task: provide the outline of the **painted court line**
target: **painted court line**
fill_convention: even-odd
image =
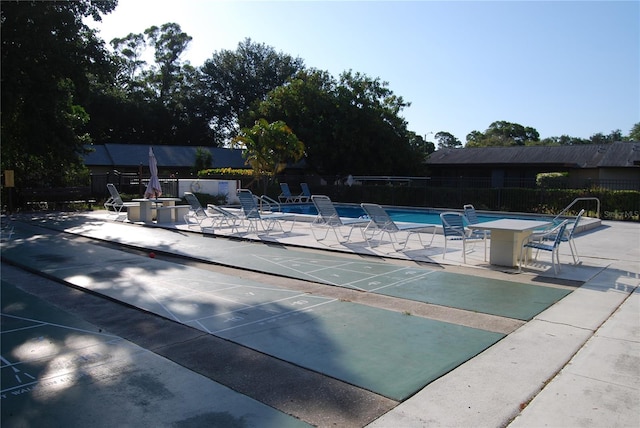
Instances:
[[[255,257],[272,264],[307,277],[311,279],[314,279],[318,282],[324,284],[336,286],[340,286],[341,284],[327,280],[316,275],[314,275],[315,273],[329,271],[332,269],[335,269],[335,267],[326,267],[312,271],[313,274],[297,269],[293,269],[289,266],[279,263],[261,256],[257,256]],[[364,289],[360,291],[365,291]]]
[[[373,269],[371,262],[356,262],[348,261],[330,266],[324,266],[313,270],[307,271],[299,269],[292,269],[292,266],[300,266],[321,263],[325,260],[310,260],[295,258],[286,259],[282,258],[275,259],[268,259],[261,256],[257,256],[262,260],[280,267],[315,279],[321,283],[337,286],[347,287],[361,291],[375,291],[354,285],[375,278],[381,278],[403,272],[406,274],[411,274],[411,272],[419,272],[414,268],[405,268],[407,267],[394,268],[385,272],[376,274],[372,274],[365,271]],[[336,281],[332,281],[324,277],[317,275],[318,273],[329,272],[333,278],[341,278],[340,274],[333,272],[336,270],[348,273],[366,275],[370,275],[370,277],[346,282]],[[282,264],[283,261],[287,262],[303,260],[301,264],[296,265]],[[393,286],[406,281],[392,283],[385,286]],[[383,265],[379,265],[386,268],[389,266]],[[435,271],[428,270],[427,272],[430,273]],[[385,288],[381,287],[374,290]]]
[[[0,312],[0,316],[4,316],[10,318],[36,323],[33,327],[37,327],[52,326],[85,333],[107,337],[120,339],[114,335],[98,332],[88,330],[54,323],[17,316],[4,313]],[[1,332],[0,335],[12,332],[20,331],[26,328],[20,328],[22,329],[6,330]]]
[[[407,284],[417,280],[425,278],[430,275],[436,272],[437,271],[430,271],[420,275],[417,277],[407,278],[403,280],[397,282],[397,283],[385,285],[377,288],[371,289],[370,292],[375,292],[394,286],[398,286]]]
[[[304,293],[290,296],[280,299],[264,302],[257,304],[251,305],[247,304],[243,307],[228,311],[217,314],[211,315],[205,317],[201,317],[189,320],[186,322],[198,322],[223,316],[233,314],[240,311],[244,311],[250,309],[256,309],[264,306],[273,304],[299,297],[307,296],[310,294]],[[239,304],[244,304],[240,302],[236,302]],[[219,297],[217,296],[211,296],[214,297]],[[232,301],[230,302],[237,303]]]
[[[242,324],[237,325],[223,329],[216,330],[211,333],[216,334],[234,329],[267,322],[271,320],[283,317],[287,317],[292,314],[306,312],[311,310],[314,308],[338,301],[338,299],[332,299],[327,301],[316,304],[299,309],[289,311],[268,317]]]

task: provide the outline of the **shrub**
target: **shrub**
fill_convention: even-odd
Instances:
[[[557,172],[553,173],[543,173],[537,174],[536,179],[536,183],[538,187],[545,188],[564,188],[568,176],[568,172]]]
[[[253,176],[253,169],[243,169],[221,168],[215,168],[213,169],[205,169],[198,172],[198,178],[210,178],[223,176],[228,177],[249,177]]]

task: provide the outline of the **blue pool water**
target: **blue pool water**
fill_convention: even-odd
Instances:
[[[439,225],[441,222],[439,215],[445,210],[436,210],[427,208],[421,209],[413,209],[387,208],[386,210],[393,220],[397,222],[405,222],[431,224]],[[283,204],[281,208],[283,212],[298,214],[317,215],[317,212],[313,204]],[[365,212],[361,207],[354,205],[335,204],[336,210],[341,217],[352,218],[358,218],[364,216]],[[530,216],[532,217],[526,217],[515,215],[511,216],[499,215],[478,214],[478,218],[479,222],[483,222],[490,221],[502,218],[517,218],[540,219],[540,217]]]

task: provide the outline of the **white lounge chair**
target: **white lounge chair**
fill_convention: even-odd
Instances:
[[[311,199],[312,195],[307,183],[302,183],[300,184],[302,192],[300,196],[300,198],[301,202],[309,202]]]
[[[281,194],[278,197],[279,202],[282,203],[292,203],[301,202],[301,196],[303,195],[294,196],[291,192],[289,187],[287,183],[280,183],[281,190]]]
[[[213,228],[217,219],[213,216],[210,216],[193,193],[189,192],[185,192],[184,197],[189,205],[189,209],[188,213],[184,215],[184,220],[187,226],[190,228],[195,225],[202,229],[207,228]]]
[[[333,231],[339,243],[348,242],[355,227],[365,227],[370,221],[366,219],[340,218],[332,202],[329,197],[322,195],[313,195],[311,198],[316,208],[318,214],[311,224],[311,230],[314,237],[317,241],[323,241],[328,235],[329,231]],[[316,235],[315,230],[321,228],[325,230],[324,236],[320,238]],[[342,229],[349,229],[347,234],[342,233]]]
[[[440,217],[442,222],[444,238],[445,238],[443,254],[443,259],[445,258],[447,249],[447,242],[451,240],[460,241],[463,243],[463,260],[466,265],[466,255],[467,251],[466,246],[467,242],[474,243],[481,240],[484,241],[484,262],[487,258],[486,256],[487,252],[486,235],[483,233],[475,233],[470,229],[465,226],[464,221],[465,217],[462,213],[456,212],[445,212],[440,214]]]
[[[207,204],[207,210],[214,215],[217,220],[215,225],[222,227],[224,226],[231,227],[232,232],[238,229],[238,224],[242,224],[242,217],[224,208],[214,204]]]
[[[400,251],[405,249],[410,237],[413,235],[417,236],[421,245],[424,246],[420,232],[426,229],[432,229],[432,237],[429,246],[433,242],[436,226],[422,223],[408,223],[404,222],[396,223],[380,205],[368,203],[362,203],[361,206],[369,218],[370,222],[362,232],[370,247],[375,237],[378,236],[378,245],[382,243],[383,236],[387,234],[395,250]],[[404,231],[406,234],[405,239],[401,240],[398,236]],[[402,246],[398,248],[395,246]]]
[[[122,214],[126,213],[126,209],[140,209],[140,204],[137,202],[124,202],[114,184],[108,182],[107,187],[111,196],[105,201],[104,206],[108,211],[109,215],[113,216],[116,221]]]
[[[291,232],[295,223],[295,215],[277,213],[261,214],[257,203],[251,191],[247,189],[238,189],[237,194],[240,201],[244,216],[242,219],[248,221],[249,225],[247,229],[248,233],[252,231],[258,232],[258,225],[262,226],[262,230],[268,234],[278,226],[285,233]],[[283,221],[292,221],[289,230],[285,231],[283,225]]]

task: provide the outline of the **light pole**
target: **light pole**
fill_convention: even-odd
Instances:
[[[423,148],[423,155],[426,160],[427,152],[427,145],[428,141],[427,138],[431,133],[432,135],[435,133],[430,131],[425,134]]]

